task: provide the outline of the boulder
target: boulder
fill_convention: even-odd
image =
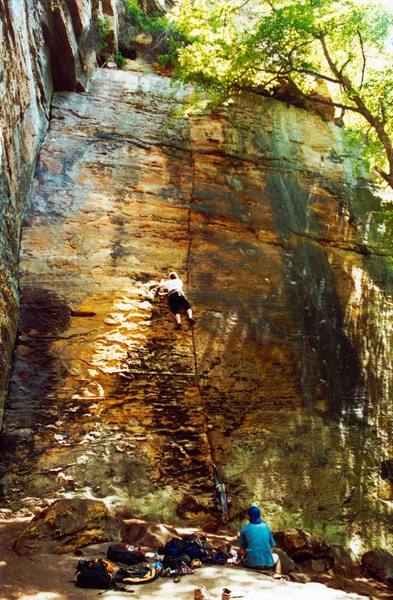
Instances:
[[[315,535],[297,528],[292,530],[278,532],[274,534],[277,544],[296,562],[303,561],[309,559],[316,559],[323,558],[327,555],[328,547],[319,537]]]
[[[312,101],[308,101],[306,105],[307,109],[314,110],[323,117],[326,121],[333,121],[335,114],[335,107],[331,104],[332,100],[326,81],[320,78],[316,78],[314,88],[310,95],[312,97]]]
[[[311,581],[310,577],[306,574],[301,572],[290,572],[289,576],[291,580],[297,583],[301,583],[306,584],[311,582]]]
[[[144,521],[136,519],[125,519],[123,522],[121,535],[123,543],[132,544],[139,544],[139,540],[146,534],[147,529],[147,525]]]
[[[122,539],[125,543],[134,544],[149,548],[153,550],[157,550],[164,545],[171,537],[178,536],[176,529],[160,524],[150,524],[137,519],[128,519],[124,521],[122,528]]]
[[[296,566],[295,562],[291,559],[285,551],[278,548],[274,550],[279,556],[281,562],[282,570],[283,574],[288,574],[296,570]]]
[[[354,553],[349,549],[342,546],[338,544],[334,544],[329,546],[328,553],[328,557],[331,563],[331,566],[350,567],[356,566],[358,562]]]
[[[173,528],[169,528],[164,525],[160,524],[154,524],[149,526],[143,536],[138,540],[138,544],[142,546],[157,550],[163,546],[171,538],[178,535],[177,531]]]
[[[42,552],[49,552],[59,554],[70,552],[75,552],[78,548],[92,544],[109,540],[119,539],[119,527],[110,516],[107,508],[103,502],[89,499],[60,499],[53,503],[34,518],[14,544],[14,550],[20,555]]]
[[[144,32],[137,34],[134,40],[136,44],[140,45],[141,46],[146,46],[146,47],[152,44],[153,40],[152,34],[145,32]]]
[[[314,560],[311,560],[311,570],[314,572],[318,573],[322,573],[329,570],[330,566],[329,560],[325,559],[318,559]]]
[[[386,582],[392,585],[393,583],[393,555],[381,548],[373,549],[367,552],[362,556],[361,561],[362,565],[366,568],[367,572],[373,577]]]

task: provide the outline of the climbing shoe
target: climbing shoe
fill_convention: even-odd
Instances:
[[[196,320],[194,318],[190,317],[188,317],[188,320],[191,326],[194,326],[196,322]]]
[[[176,323],[175,328],[175,330],[181,330],[182,328],[182,324],[180,323]]]

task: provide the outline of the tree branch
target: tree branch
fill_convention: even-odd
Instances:
[[[226,6],[225,8],[224,6],[220,12],[220,16],[221,18],[225,12],[225,20],[228,15],[237,13],[239,11],[251,1],[252,0],[244,0],[244,2],[238,6],[235,6],[231,9],[226,10]]]
[[[339,70],[340,73],[343,74],[345,67],[349,64],[351,60],[351,56],[348,56],[347,60],[345,61]]]
[[[355,104],[359,113],[363,116],[376,132],[377,136],[385,150],[389,165],[390,173],[388,174],[378,167],[377,171],[393,188],[393,144],[388,134],[385,129],[384,124],[380,119],[374,116],[361,97],[355,90],[353,85],[349,78],[339,71],[330,54],[326,42],[325,36],[321,33],[318,38],[319,39],[326,59],[334,75],[339,79],[346,94]]]
[[[273,13],[277,12],[276,11],[276,9],[274,5],[273,0],[267,0],[267,2],[272,10]]]
[[[280,56],[281,61],[286,63],[286,66],[279,69],[280,70],[275,71],[271,69],[265,69],[261,67],[257,67],[259,71],[263,71],[270,74],[274,74],[275,73],[279,75],[289,75],[294,72],[310,75],[314,77],[322,79],[329,82],[337,85],[341,85],[339,79],[331,77],[322,73],[320,73],[311,69],[302,68],[298,68],[294,66],[290,59],[287,57]]]
[[[359,28],[357,28],[357,34],[359,39],[361,50],[363,62],[362,67],[361,80],[359,89],[362,89],[364,81],[366,66],[366,57],[364,47],[363,39]]]
[[[340,85],[340,81],[339,80],[315,71],[307,69],[298,69],[294,67],[291,71],[293,72],[294,71],[300,73],[308,74],[313,76],[335,84]]]
[[[379,100],[379,103],[382,120],[382,123],[385,125],[387,121],[386,108],[386,107],[382,100]]]
[[[294,89],[298,95],[304,99],[309,100],[317,104],[323,104],[329,106],[333,106],[339,108],[343,111],[349,110],[350,111],[359,113],[361,112],[357,106],[351,105],[353,106],[348,105],[332,100],[322,98],[319,96],[309,95],[302,91],[294,81],[288,77],[294,70],[279,71],[275,71],[256,67],[248,67],[241,73],[241,77],[247,73],[247,70],[252,71],[258,71],[269,74],[275,76],[267,83],[271,83],[275,79],[283,79],[287,76],[288,81],[294,86]],[[253,89],[252,86],[247,89]]]
[[[328,106],[332,106],[340,108],[344,111],[348,110],[357,113],[362,113],[356,106],[351,106],[332,100],[325,99],[318,96],[314,96],[304,93],[301,89],[297,88],[301,96],[306,99],[318,104],[323,104]]]
[[[275,71],[273,70],[265,69],[261,67],[249,67],[249,70],[254,71],[259,71],[270,75],[274,75],[277,78],[284,78],[287,76],[298,92],[302,97],[323,104],[355,112],[361,112],[356,106],[346,105],[333,100],[329,100],[305,94],[289,76],[294,72],[311,74],[316,77],[321,77],[321,78],[336,84],[340,85],[340,81],[310,70],[305,70],[290,68]],[[246,69],[243,73],[247,73]]]
[[[337,79],[310,69],[302,68],[300,69],[295,66],[292,61],[292,56],[294,52],[305,46],[311,45],[312,41],[306,41],[298,44],[294,46],[290,50],[287,55],[285,55],[278,53],[279,58],[282,62],[287,64],[285,71],[285,73],[289,74],[294,71],[300,73],[302,73],[314,76],[335,84],[340,85],[340,81]],[[265,71],[271,73],[274,71]],[[262,52],[264,50],[259,50]],[[258,45],[256,48],[258,49]]]
[[[379,167],[378,166],[374,166],[374,170],[387,182],[390,187],[393,187],[393,177],[391,174],[387,173]]]

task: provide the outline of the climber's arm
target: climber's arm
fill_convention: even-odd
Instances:
[[[156,290],[162,289],[166,287],[166,281],[162,279],[158,282],[156,282],[152,283],[149,287],[149,290],[158,289]]]
[[[158,289],[162,289],[167,287],[166,284],[167,284],[166,280],[162,279],[161,279],[159,283],[157,285]]]

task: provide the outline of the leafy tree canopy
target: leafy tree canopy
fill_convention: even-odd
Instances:
[[[273,95],[278,86],[285,84],[301,99],[308,102],[321,102],[336,107],[352,126],[366,140],[367,152],[380,176],[393,188],[393,11],[389,11],[376,1],[357,0],[176,0],[172,18],[184,37],[178,49],[176,75],[182,80],[207,88],[209,102],[216,105],[231,98],[245,88]],[[316,83],[327,86],[329,96],[316,94]]]

